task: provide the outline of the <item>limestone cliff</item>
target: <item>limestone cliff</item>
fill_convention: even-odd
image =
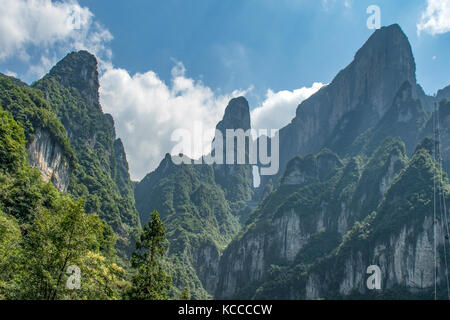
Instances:
[[[38,168],[45,182],[51,181],[59,191],[66,192],[70,183],[71,169],[69,162],[66,157],[62,148],[52,137],[48,131],[39,128],[36,131],[34,139],[27,146],[29,165]]]

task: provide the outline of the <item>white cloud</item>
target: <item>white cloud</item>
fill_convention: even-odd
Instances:
[[[26,80],[40,78],[59,60],[70,51],[86,49],[97,56],[101,73],[100,84],[100,98],[104,111],[112,114],[115,119],[117,134],[124,142],[132,178],[139,179],[156,167],[167,152],[171,152],[176,142],[171,141],[171,136],[174,130],[184,128],[192,131],[195,124],[201,123],[205,130],[214,128],[223,115],[226,106],[231,98],[242,95],[252,89],[234,91],[223,94],[218,94],[202,83],[186,76],[184,64],[175,61],[171,81],[168,85],[152,71],[130,75],[126,70],[114,67],[111,62],[111,51],[106,45],[112,38],[110,32],[95,21],[93,13],[87,7],[81,7],[76,0],[53,1],[49,0],[0,0],[0,61],[12,58],[19,59],[28,66],[28,72],[20,77]],[[319,89],[323,84],[316,83],[310,88],[303,88],[292,91],[275,92],[268,90],[266,100],[251,113],[254,128],[280,128],[288,123],[294,117],[297,105]],[[245,47],[236,45],[236,59],[227,61],[231,64],[241,61],[245,55]],[[196,157],[200,155],[194,153],[189,156]]]
[[[432,35],[441,34],[445,33],[450,31],[450,0],[427,0],[427,6],[426,10],[422,13],[420,22],[417,25],[417,30],[419,37],[422,31],[426,32]]]
[[[277,92],[276,93],[269,89],[266,94],[266,98],[259,107],[255,108],[251,113],[252,127],[256,129],[280,129],[286,125],[295,117],[296,109],[298,105],[320,89],[324,84],[316,82],[310,87],[304,87],[291,91],[285,90]]]
[[[17,78],[17,74],[15,72],[8,70],[7,70],[3,73],[7,76],[9,76]]]
[[[101,65],[110,59],[111,52],[104,44],[112,39],[112,35],[95,21],[93,13],[87,8],[80,6],[76,0],[53,1],[49,0],[0,0],[0,61],[13,57],[18,58],[31,66],[26,77],[40,78],[52,65],[69,51],[85,49],[95,54],[99,59]],[[42,53],[38,61],[30,61],[33,54],[29,52],[35,48]]]
[[[179,61],[172,70],[172,80],[169,86],[152,71],[131,75],[124,69],[113,68],[107,69],[100,79],[101,86],[100,91],[101,102],[104,111],[113,115],[116,125],[117,135],[123,139],[125,148],[130,166],[130,172],[133,179],[141,179],[146,174],[155,169],[166,153],[170,152],[177,142],[171,141],[171,136],[174,130],[181,129],[193,130],[194,125],[198,122],[202,123],[204,130],[213,129],[223,116],[225,108],[231,98],[245,94],[245,91],[235,91],[228,94],[218,95],[200,81],[196,81],[185,76],[185,67]]]

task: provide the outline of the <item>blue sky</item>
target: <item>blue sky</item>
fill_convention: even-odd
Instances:
[[[324,84],[329,83],[338,72],[352,61],[354,54],[374,31],[367,28],[367,6],[374,4],[381,8],[381,25],[399,24],[410,40],[416,61],[418,81],[428,94],[434,94],[437,90],[450,84],[450,0],[171,0],[157,1],[129,0],[125,1],[95,0],[0,0],[0,72],[15,75],[29,83],[41,77],[59,60],[71,50],[87,49],[98,56],[101,73],[101,100],[104,110],[114,115],[118,135],[123,139],[130,163],[131,174],[137,180],[155,167],[163,156],[171,147],[170,132],[185,124],[188,128],[195,120],[210,128],[220,119],[227,102],[233,96],[244,94],[251,104],[253,125],[266,128],[281,128],[293,118],[297,105]],[[72,16],[77,11],[80,24],[75,29],[64,22]],[[419,37],[418,25],[423,24]]]
[[[418,79],[428,93],[433,93],[438,89],[450,84],[450,60],[448,55],[450,47],[450,33],[433,36],[424,33],[418,38],[416,25],[426,6],[426,1],[421,0],[355,1],[336,1],[276,0],[176,0],[154,1],[131,0],[127,1],[81,0],[81,4],[89,7],[99,21],[107,27],[115,37],[111,44],[114,64],[134,73],[153,69],[166,81],[170,79],[170,71],[173,66],[172,58],[183,62],[191,78],[200,78],[212,88],[227,91],[254,85],[256,94],[264,93],[269,87],[274,90],[291,89],[310,85],[315,81],[329,83],[334,75],[351,61],[355,52],[374,31],[366,28],[366,8],[375,2],[381,9],[383,25],[399,23],[411,41],[416,59]]]

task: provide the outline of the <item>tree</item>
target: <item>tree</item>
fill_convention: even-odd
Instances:
[[[121,269],[101,255],[101,248],[108,248],[115,240],[109,237],[105,238],[105,231],[109,232],[108,228],[97,215],[85,214],[82,201],[76,202],[66,195],[59,195],[48,208],[39,207],[32,224],[23,226],[25,233],[23,240],[22,266],[17,276],[15,292],[9,293],[9,298],[46,300],[67,299],[117,299],[120,295],[118,282],[124,273]],[[74,289],[67,286],[71,268],[79,270],[80,287]]]
[[[190,295],[188,286],[185,286],[183,290],[180,295],[180,300],[190,300]]]
[[[9,291],[11,291],[14,284],[13,280],[19,268],[18,259],[21,253],[20,243],[21,241],[21,235],[19,226],[16,220],[12,217],[4,213],[0,210],[0,300],[4,299]]]
[[[166,239],[164,226],[159,217],[159,213],[155,210],[151,215],[150,220],[140,237],[140,239],[136,244],[136,250],[132,257],[132,266],[136,269],[136,273],[132,280],[132,286],[129,293],[129,298],[137,300],[167,300],[169,291],[172,285],[171,277],[165,272],[163,264],[164,263],[165,243]]]

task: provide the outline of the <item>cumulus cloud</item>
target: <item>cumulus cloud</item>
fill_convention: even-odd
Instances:
[[[427,7],[423,13],[422,13],[420,21],[417,25],[417,31],[420,36],[422,31],[431,34],[431,35],[442,34],[450,31],[450,0],[427,0]]]
[[[60,59],[63,55],[72,50],[79,50],[84,49],[96,54],[100,61],[107,63],[111,56],[111,52],[105,44],[113,38],[110,32],[94,21],[94,15],[87,7],[83,7],[75,0],[54,1],[48,0],[0,0],[0,61],[13,57],[18,58],[31,66],[27,76],[37,78],[43,75],[53,63]],[[37,62],[32,60],[33,54],[29,52],[34,49],[42,53]]]
[[[115,120],[117,135],[123,139],[130,167],[130,172],[133,179],[141,179],[146,174],[155,169],[166,153],[170,152],[177,142],[171,141],[172,133],[178,129],[185,129],[194,132],[194,127],[200,123],[205,131],[214,129],[223,116],[227,104],[231,98],[245,94],[247,91],[237,90],[228,94],[218,95],[200,81],[195,81],[185,75],[185,66],[178,61],[172,70],[172,79],[169,85],[160,79],[157,74],[152,71],[130,75],[126,70],[118,68],[109,68],[100,78],[101,87],[100,92],[101,101],[104,111],[112,114]],[[197,157],[202,154],[191,154],[188,156]],[[212,140],[213,134],[208,139]]]
[[[116,125],[117,136],[123,140],[130,166],[130,172],[133,179],[139,179],[149,172],[155,169],[166,153],[172,151],[177,142],[171,140],[172,133],[178,129],[188,129],[192,134],[200,123],[205,131],[213,129],[222,117],[226,106],[231,98],[246,94],[251,88],[222,94],[218,94],[200,81],[187,77],[184,65],[180,62],[175,62],[170,83],[166,83],[152,71],[132,75],[126,70],[114,67],[111,62],[111,51],[106,44],[113,38],[109,31],[96,22],[93,14],[88,8],[80,6],[77,0],[0,0],[0,62],[12,58],[19,59],[29,67],[26,75],[18,75],[23,79],[36,79],[42,76],[67,53],[74,50],[87,50],[96,55],[99,61],[100,73],[100,98],[104,111],[113,115]],[[316,83],[311,87],[288,91],[275,92],[268,90],[265,100],[251,113],[253,126],[262,129],[278,129],[287,124],[294,116],[297,105],[319,89],[323,84]],[[194,150],[188,155],[195,158],[209,150]],[[207,146],[212,139],[214,132],[210,130],[209,135],[204,140]],[[244,53],[243,48],[237,46],[240,57]],[[18,76],[13,72],[8,70],[8,74]]]
[[[291,91],[286,90],[275,92],[269,89],[266,95],[266,99],[256,108],[251,113],[252,127],[258,129],[279,129],[285,126],[294,118],[297,106],[303,101],[319,90],[324,84],[316,82],[310,87],[304,87]]]

